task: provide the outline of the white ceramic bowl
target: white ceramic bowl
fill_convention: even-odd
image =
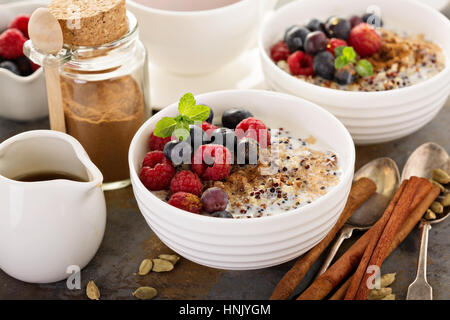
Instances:
[[[32,74],[26,77],[18,76],[7,70],[0,68],[0,117],[20,121],[29,121],[39,119],[48,115],[47,99],[45,85],[44,71],[40,68]],[[23,14],[30,14],[36,9],[46,5],[45,1],[22,1],[0,5],[0,30],[4,30],[16,15]]]
[[[195,11],[176,11],[156,9],[128,0],[128,7],[137,17],[140,27],[140,38],[148,49],[149,60],[153,64],[174,73],[187,75],[208,73],[217,70],[234,60],[254,43],[258,28],[263,12],[272,8],[275,4],[275,0],[242,0],[224,7],[209,10]],[[180,5],[184,2],[189,6],[189,0],[177,0]],[[172,5],[166,0],[168,8]]]
[[[263,69],[267,84],[274,90],[293,94],[321,105],[341,120],[350,132],[356,144],[361,145],[391,141],[408,135],[418,130],[434,118],[442,107],[450,93],[450,21],[439,12],[419,2],[410,0],[362,0],[358,1],[346,0],[335,1],[331,0],[300,0],[289,4],[276,11],[271,18],[266,21],[259,35],[259,48]],[[409,87],[381,92],[350,92],[325,88],[302,81],[281,70],[269,57],[270,47],[281,39],[286,27],[295,24],[305,24],[312,18],[325,19],[332,15],[348,17],[354,14],[363,14],[371,4],[379,7],[386,28],[398,31],[405,31],[411,34],[424,34],[426,38],[438,44],[443,50],[446,56],[446,66],[444,70],[432,78]]]
[[[133,190],[141,212],[152,229],[165,244],[184,257],[200,264],[221,269],[234,269],[238,270],[262,268],[279,264],[299,256],[317,244],[329,231],[335,223],[345,204],[352,182],[355,157],[354,145],[350,135],[343,125],[331,114],[315,104],[296,97],[276,92],[253,90],[233,90],[213,92],[196,96],[197,101],[209,105],[219,117],[229,107],[245,107],[271,127],[282,126],[291,130],[295,135],[297,131],[303,136],[308,133],[323,141],[338,154],[341,168],[343,172],[341,182],[325,196],[302,208],[274,216],[250,219],[222,219],[192,214],[174,207],[162,201],[146,189],[140,181],[138,175],[142,161],[147,151],[147,141],[157,122],[164,116],[175,116],[177,112],[177,104],[173,104],[159,112],[145,123],[136,134],[130,146],[129,160]]]

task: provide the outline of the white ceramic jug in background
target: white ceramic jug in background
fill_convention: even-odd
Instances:
[[[194,11],[178,11],[170,10],[172,6],[168,2],[166,10],[151,8],[152,0],[138,2],[127,0],[128,7],[137,17],[140,27],[140,38],[147,48],[150,62],[171,72],[179,74],[188,75],[202,74],[215,71],[231,62],[252,45],[256,42],[257,32],[264,14],[275,7],[277,0],[241,0],[229,5],[208,10]],[[189,0],[177,0],[181,2],[189,2]],[[150,4],[143,6],[142,2]]]
[[[11,276],[20,280],[33,283],[49,283],[62,280],[70,276],[67,270],[85,267],[95,255],[102,241],[106,223],[106,207],[104,195],[101,187],[103,179],[102,174],[90,160],[87,154],[79,143],[69,135],[48,130],[26,132],[13,137],[0,144],[0,268]],[[70,180],[57,180],[34,182],[21,182],[12,179],[17,177],[44,172],[62,172],[81,178],[87,183]]]

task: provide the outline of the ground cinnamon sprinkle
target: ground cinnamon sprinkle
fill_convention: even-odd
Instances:
[[[68,132],[81,143],[92,160],[104,175],[104,181],[109,182],[125,180],[129,178],[129,172],[127,159],[129,146],[133,136],[146,119],[144,100],[143,94],[137,82],[130,75],[114,79],[88,82],[81,80],[75,80],[61,76],[61,88]]]

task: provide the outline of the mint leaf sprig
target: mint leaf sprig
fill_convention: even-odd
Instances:
[[[180,100],[178,106],[179,115],[175,117],[163,117],[156,125],[153,134],[158,137],[165,138],[172,136],[174,133],[178,140],[186,140],[189,136],[189,125],[198,122],[202,122],[208,119],[210,112],[210,107],[202,105],[197,105],[196,101],[192,93],[186,93]]]
[[[335,49],[335,68],[337,69],[342,68],[346,66],[350,63],[356,63],[356,53],[353,47],[347,46],[340,46]],[[356,64],[355,69],[358,74],[362,77],[372,76],[373,72],[373,67],[371,63],[365,59],[360,59]]]

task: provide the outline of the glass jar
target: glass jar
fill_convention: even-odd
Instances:
[[[104,175],[104,190],[120,189],[129,185],[128,151],[132,138],[138,129],[150,115],[148,66],[145,48],[139,39],[137,19],[131,13],[127,12],[129,27],[128,33],[116,41],[96,47],[78,47],[66,46],[56,55],[44,55],[37,50],[29,40],[25,45],[25,54],[34,62],[41,65],[52,63],[58,63],[59,67],[62,99],[65,117],[67,132],[79,141],[83,146],[92,160]]]

